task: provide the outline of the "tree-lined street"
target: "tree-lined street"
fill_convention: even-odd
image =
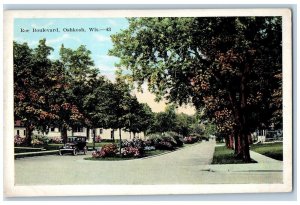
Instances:
[[[47,149],[68,151],[72,151],[74,155],[29,157],[15,160],[15,170],[16,184],[22,185],[49,184],[167,184],[282,183],[282,162],[267,157],[283,160],[282,91],[282,16],[235,17],[153,17],[127,18],[122,28],[100,38],[110,43],[96,44],[91,40],[96,36],[91,35],[71,45],[62,44],[52,47],[53,41],[46,38],[55,34],[46,34],[33,45],[28,42],[14,41],[14,118],[18,123],[19,130],[15,130],[15,152],[22,152],[18,156],[36,156]],[[155,96],[156,101],[164,101],[164,111],[153,112],[147,98],[142,104],[136,93],[146,91]],[[103,62],[113,60],[114,79],[101,72],[101,64],[106,69]],[[177,112],[179,106],[191,106],[196,111],[191,115]],[[84,151],[90,150],[86,142],[93,143],[93,151],[86,155],[76,155],[80,149]],[[106,55],[96,55],[97,49],[106,51]],[[123,132],[129,132],[128,140],[121,137]],[[55,131],[58,136],[48,135],[49,131]],[[222,145],[221,149],[215,149],[217,143]],[[22,127],[23,131],[24,137],[19,136]],[[113,32],[110,28],[104,32]],[[100,22],[99,18],[91,21]],[[255,150],[266,155],[257,154]]]

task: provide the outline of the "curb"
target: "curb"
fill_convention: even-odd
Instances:
[[[49,155],[58,154],[59,150],[49,150],[51,151],[46,151],[32,152],[18,153],[14,154],[14,157],[15,159],[18,158],[30,157],[39,156]]]

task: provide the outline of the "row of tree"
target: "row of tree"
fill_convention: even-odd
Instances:
[[[202,133],[204,128],[200,126],[200,122],[196,115],[192,116],[183,113],[177,114],[175,105],[169,105],[164,112],[154,113],[148,105],[143,103],[139,103],[136,97],[130,94],[132,87],[126,83],[126,79],[117,74],[116,82],[113,83],[100,74],[98,69],[94,68],[94,64],[89,50],[82,46],[74,50],[61,46],[58,60],[51,60],[49,57],[53,49],[46,45],[46,40],[42,39],[36,48],[32,49],[25,43],[21,44],[14,41],[14,92],[15,120],[21,120],[26,128],[26,144],[30,144],[31,140],[32,130],[37,129],[43,132],[48,132],[50,127],[59,127],[62,132],[62,137],[65,143],[67,139],[67,129],[80,126],[87,127],[87,136],[90,136],[90,129],[97,128],[104,128],[119,129],[119,134],[121,138],[121,129],[125,129],[134,135],[143,131],[145,134],[161,132],[173,131],[185,136],[189,135],[193,132]]]
[[[146,104],[139,103],[136,97],[131,95],[130,87],[120,78],[117,78],[115,83],[113,83],[100,74],[98,69],[94,68],[94,63],[91,57],[91,52],[82,46],[74,50],[61,46],[58,60],[53,60],[48,57],[54,49],[46,45],[46,40],[44,39],[39,41],[38,47],[32,49],[25,43],[20,44],[14,41],[14,108],[15,120],[21,120],[26,129],[26,143],[29,145],[31,141],[32,130],[36,129],[46,132],[52,127],[60,127],[62,133],[63,141],[67,142],[67,129],[77,126],[84,126],[88,128],[87,136],[89,136],[89,130],[98,127],[105,128],[120,129],[120,139],[122,128],[134,133],[146,131],[150,124],[153,114],[150,107]]]
[[[173,104],[166,107],[164,112],[160,112],[156,113],[153,114],[153,120],[149,127],[147,131],[147,135],[149,133],[162,133],[172,131],[170,132],[175,132],[185,137],[190,135],[193,134],[204,135],[206,136],[215,134],[216,130],[214,125],[208,122],[203,121],[199,115],[197,113],[193,115],[189,115],[184,113],[176,113],[176,106]]]
[[[250,133],[258,128],[267,127],[272,123],[278,128],[282,128],[282,17],[220,17],[166,18],[159,17],[155,18],[129,18],[129,28],[111,36],[114,46],[109,53],[120,58],[119,67],[124,70],[130,70],[126,76],[140,86],[146,81],[150,90],[155,93],[158,99],[165,98],[171,102],[180,104],[192,102],[199,111],[203,110],[205,117],[213,121],[217,126],[219,133],[225,136],[234,135],[236,155],[242,157],[246,162],[250,161],[249,147],[248,140]]]

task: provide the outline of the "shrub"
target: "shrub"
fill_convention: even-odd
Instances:
[[[50,139],[49,142],[50,143],[57,144],[61,144],[62,142],[62,141],[61,137],[54,137]]]
[[[172,145],[173,144],[167,141],[161,141],[159,142],[155,145],[156,150],[157,149],[162,150],[173,150],[174,148],[174,146]]]
[[[185,144],[192,144],[199,141],[199,138],[194,136],[187,136],[189,137],[185,137],[183,141],[184,141]]]
[[[92,157],[95,158],[99,158],[112,157],[116,156],[117,152],[117,146],[115,144],[111,143],[110,144],[106,144],[102,147],[100,151],[95,151],[92,153]]]
[[[25,141],[25,138],[20,137],[19,135],[15,135],[14,138],[14,144],[17,145],[23,145]]]
[[[156,150],[155,146],[145,146],[144,149],[145,151],[149,151]]]
[[[121,149],[121,155],[125,157],[141,157],[142,155],[139,149],[135,147],[129,146],[130,147],[125,147]]]
[[[172,142],[175,142],[175,146],[180,147],[184,146],[183,145],[183,136],[175,132],[168,132],[164,133],[164,135],[169,137],[173,138],[174,141]]]
[[[32,139],[31,142],[32,145],[41,145],[48,144],[50,140],[49,139],[47,136],[41,135],[34,135],[30,138]]]
[[[101,136],[99,135],[95,137],[95,141],[96,143],[100,143],[102,140]]]
[[[203,135],[197,133],[193,133],[189,136],[191,137],[196,141],[200,141],[201,140]]]
[[[153,146],[157,149],[164,150],[173,150],[177,145],[176,140],[170,135],[172,134],[165,134],[156,133],[148,135],[148,143],[147,141],[148,146]]]
[[[136,138],[135,138],[130,141],[128,140],[123,140],[122,143],[121,155],[127,157],[142,157],[144,153],[144,150],[145,144],[143,140]]]
[[[31,143],[33,146],[37,145],[41,145],[45,144],[41,141],[37,139],[33,139],[32,138]]]

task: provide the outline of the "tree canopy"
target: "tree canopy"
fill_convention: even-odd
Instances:
[[[15,119],[23,122],[27,130],[27,144],[30,144],[32,131],[36,128],[47,132],[50,127],[60,127],[64,143],[67,139],[67,129],[79,126],[84,126],[88,128],[102,128],[125,129],[135,133],[145,131],[151,118],[152,114],[150,107],[138,102],[136,97],[132,96],[130,86],[120,78],[114,84],[99,73],[98,69],[94,68],[94,63],[91,57],[91,52],[83,46],[74,49],[66,48],[62,45],[60,51],[59,58],[54,60],[48,57],[54,49],[46,45],[46,39],[42,39],[37,47],[32,49],[26,43],[22,44],[14,42],[14,101]]]
[[[197,109],[205,108],[206,117],[212,120],[217,126],[219,133],[232,133],[236,140],[236,153],[246,161],[250,161],[248,139],[250,132],[260,127],[269,125],[275,114],[277,122],[281,122],[280,107],[281,90],[282,54],[281,36],[282,30],[281,17],[208,17],[186,18],[158,18],[129,18],[129,28],[111,37],[114,45],[109,54],[120,58],[119,68],[125,70],[129,70],[127,76],[140,86],[146,82],[150,91],[156,94],[158,98],[165,98],[172,102],[180,104],[192,102]],[[278,97],[274,102],[274,95]]]

